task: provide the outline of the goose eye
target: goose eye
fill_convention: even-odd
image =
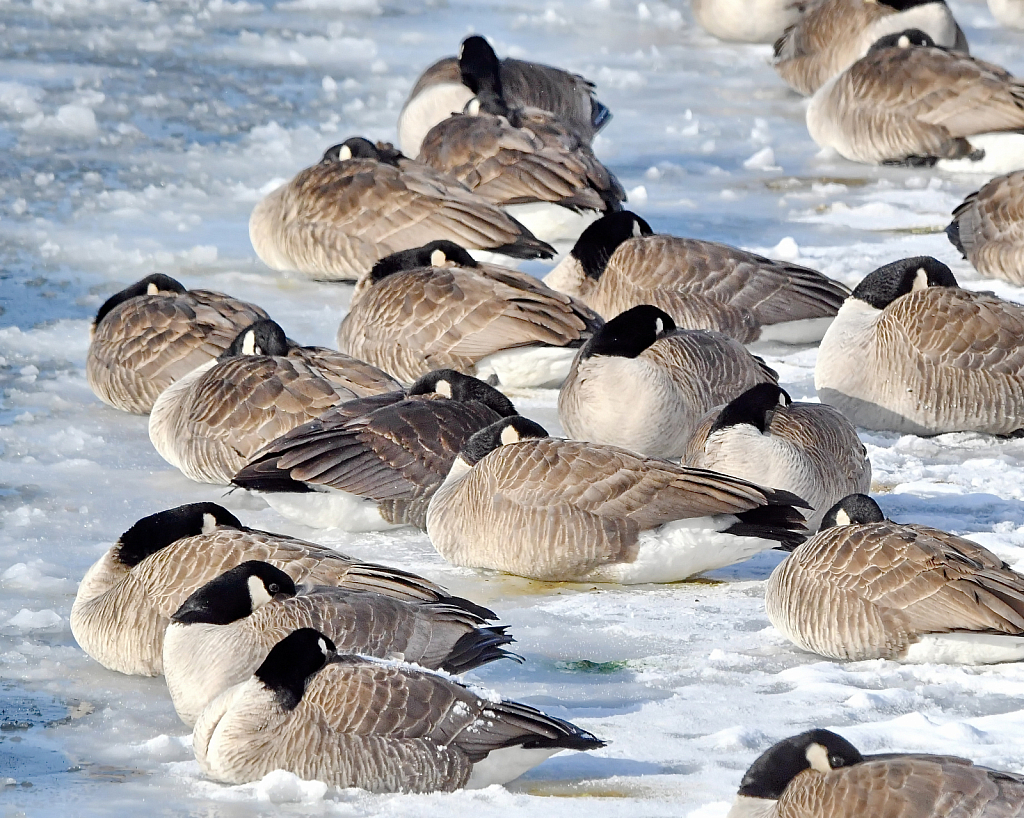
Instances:
[[[268,592],[271,594],[275,594],[280,592],[280,586],[275,583],[271,583],[268,587]]]
[[[844,758],[840,756],[836,755],[829,755],[829,761],[830,765],[833,769],[843,767],[846,763]]]

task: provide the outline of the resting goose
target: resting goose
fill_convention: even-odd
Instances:
[[[868,491],[871,484],[871,463],[853,425],[836,409],[820,403],[793,403],[788,393],[774,383],[762,383],[744,392],[725,406],[713,409],[699,421],[683,455],[683,464],[734,475],[757,484],[787,490],[806,500],[811,508],[807,523],[809,530],[816,530],[827,510],[849,494]]]
[[[968,540],[922,525],[900,524],[885,520],[876,502],[857,493],[841,501],[826,514],[821,530],[800,546],[773,573],[768,582],[765,599],[768,616],[777,629],[803,649],[835,659],[854,661],[880,658],[910,662],[935,662],[957,664],[981,664],[1024,660],[1024,577],[988,550]]]
[[[812,4],[801,0],[712,0],[692,0],[692,12],[698,23],[708,32],[721,40],[757,43],[772,43],[783,34],[786,29],[798,21],[806,6]]]
[[[842,737],[825,729],[813,729],[779,742],[760,756],[745,774],[728,818],[929,818],[1015,818],[1024,814],[1024,776],[977,766],[967,759],[950,756],[894,753],[866,757]]]
[[[811,269],[769,259],[722,244],[653,233],[648,223],[634,213],[624,211],[604,216],[585,230],[568,256],[543,279],[549,287],[580,299],[607,319],[637,305],[652,304],[670,314],[680,328],[715,330],[745,343],[761,340],[789,343],[813,343],[820,339],[848,292],[846,288]]]
[[[995,65],[937,47],[933,39],[918,29],[881,37],[865,56],[823,85],[813,96],[805,116],[809,133],[819,146],[833,149],[849,160],[871,164],[931,165],[940,160],[980,161],[990,152],[989,162],[1012,161],[1013,143],[1021,137],[1008,132],[1024,130],[1024,86]]]
[[[501,647],[513,641],[503,627],[483,627],[484,620],[465,608],[445,602],[417,602],[395,599],[376,593],[329,586],[299,586],[283,571],[263,561],[247,561],[215,578],[187,598],[171,618],[163,643],[163,671],[176,712],[191,728],[207,704],[225,690],[248,679],[282,638],[301,627],[312,627],[328,636],[341,651],[411,662],[427,668],[460,673],[498,659],[515,656]]]
[[[991,180],[979,190],[969,195],[954,211],[952,221],[945,231],[949,240],[982,275],[1006,280],[1018,286],[1024,285],[1024,171],[1019,171]]]
[[[432,544],[445,559],[455,565],[496,570],[544,581],[613,582],[627,584],[681,581],[702,572],[729,565],[776,546],[791,548],[804,539],[803,519],[795,507],[804,503],[792,494],[762,488],[733,477],[641,456],[617,447],[547,437],[543,428],[523,417],[513,417],[494,424],[472,436],[431,501],[427,512],[427,532]]]
[[[559,421],[570,438],[620,446],[650,457],[681,458],[700,418],[709,410],[724,403],[757,383],[775,383],[777,376],[761,359],[750,354],[739,342],[720,333],[703,330],[680,330],[668,314],[653,306],[641,305],[627,310],[606,323],[580,349],[558,396]]]
[[[417,159],[452,177],[518,219],[536,236],[544,241],[575,240],[585,227],[605,212],[619,210],[627,195],[618,181],[596,157],[589,145],[553,114],[537,109],[511,106],[503,93],[498,57],[482,37],[466,39],[459,62],[464,82],[476,95],[461,113],[456,113],[434,126],[425,136]]]
[[[821,401],[837,408],[857,427],[923,435],[966,430],[1008,435],[1024,428],[1024,308],[990,294],[961,289],[947,266],[931,257],[916,257],[894,262],[873,272],[861,282],[846,301],[822,341],[815,368],[815,385]]]
[[[417,249],[395,254],[376,264],[367,279],[355,288],[351,307],[338,328],[338,349],[381,367],[408,383],[437,368],[450,368],[485,379],[493,374],[503,387],[558,386],[568,373],[576,349],[603,321],[591,308],[562,293],[550,289],[531,275],[493,265],[477,263],[464,249],[448,241],[435,241]]]
[[[296,271],[317,280],[357,281],[365,276],[377,261],[388,255],[439,238],[451,239],[472,250],[484,250],[520,259],[551,258],[555,250],[533,236],[525,227],[496,206],[449,177],[420,162],[409,160],[391,146],[357,137],[328,149],[320,163],[304,170],[258,203],[249,220],[251,244],[262,261],[274,270]]]
[[[337,653],[331,640],[314,629],[302,628],[279,641],[250,679],[224,692],[204,710],[193,731],[193,745],[200,768],[213,779],[234,785],[259,780],[273,770],[284,769],[304,779],[316,779],[338,787],[356,787],[374,792],[411,792],[449,791],[507,783],[562,749],[587,750],[603,747],[605,743],[576,726],[519,703],[503,700],[488,692],[465,687],[449,677],[404,665]]]
[[[409,524],[424,529],[427,504],[471,434],[517,411],[508,398],[484,382],[451,370],[438,370],[418,379],[406,392],[347,402],[296,428],[269,444],[235,475],[232,482],[237,486],[262,493],[271,506],[283,515],[310,526],[354,531],[377,530]]]
[[[594,95],[594,84],[579,75],[541,64],[508,58],[500,61],[500,77],[507,101],[513,106],[538,108],[552,113],[568,126],[584,141],[589,144],[598,131],[611,119],[611,113]],[[471,50],[491,50],[484,38],[474,35],[464,40],[460,50],[460,57],[445,57],[427,68],[417,81],[401,111],[398,124],[399,139],[402,150],[407,156],[417,157],[424,137],[432,127],[465,107],[475,94],[475,90],[466,85],[459,61],[468,44]]]
[[[317,416],[340,401],[401,389],[400,384],[384,371],[348,355],[320,347],[300,347],[289,341],[277,323],[265,318],[244,329],[221,356],[178,380],[157,399],[150,415],[149,430],[151,441],[162,457],[194,481],[226,484],[254,453],[285,432]]]
[[[261,308],[220,293],[204,290],[188,290],[176,280],[162,273],[146,277],[107,299],[100,308],[90,328],[91,339],[86,362],[86,373],[91,390],[105,403],[117,409],[137,414],[147,414],[160,393],[178,379],[224,352],[239,332],[254,321],[269,317]]]
[[[813,4],[806,12],[775,44],[775,68],[785,82],[804,96],[811,96],[829,80],[843,72],[868,52],[872,45],[884,36],[912,29],[923,30],[937,44],[966,54],[968,50],[966,39],[944,0],[822,0]]]
[[[230,568],[248,560],[263,560],[285,571],[295,581],[377,592],[402,600],[454,602],[485,618],[494,619],[493,612],[451,597],[438,586],[418,576],[376,564],[358,562],[325,546],[244,527],[227,509],[212,503],[197,503],[177,507],[140,519],[88,570],[80,584],[70,616],[71,630],[82,649],[103,666],[123,673],[150,676],[162,674],[161,654],[164,634],[171,617],[189,595]]]

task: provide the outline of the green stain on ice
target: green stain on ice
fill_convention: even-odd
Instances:
[[[570,662],[560,661],[555,663],[557,668],[573,671],[598,674],[608,674],[615,673],[628,668],[628,661],[595,662],[588,660],[579,660]]]

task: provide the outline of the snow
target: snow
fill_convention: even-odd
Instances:
[[[594,144],[656,230],[722,241],[807,264],[852,285],[876,266],[906,255],[935,254],[969,287],[1024,302],[1024,289],[979,278],[941,234],[956,203],[987,180],[984,175],[859,166],[819,152],[805,131],[803,101],[787,90],[768,65],[770,47],[721,44],[694,24],[687,4],[627,0],[484,2],[413,0],[169,0],[6,0],[0,20],[0,149],[0,661],[0,754],[5,808],[40,815],[113,813],[146,802],[174,814],[448,815],[465,810],[479,816],[725,816],[745,767],[772,742],[815,725],[836,729],[866,752],[906,750],[960,754],[994,767],[1024,772],[1024,667],[828,662],[798,650],[770,626],[763,608],[764,581],[783,556],[770,551],[697,582],[635,587],[545,584],[446,566],[419,532],[323,533],[286,522],[260,500],[189,482],[160,459],[148,441],[146,421],[102,406],[87,387],[84,370],[90,319],[107,295],[155,270],[262,304],[301,343],[331,345],[352,289],[273,274],[257,261],[248,242],[247,215],[260,196],[351,134],[394,139],[398,112],[418,73],[472,31],[489,33],[500,53],[556,63],[594,79],[614,118]],[[610,743],[596,753],[556,755],[511,785],[446,795],[380,796],[332,789],[279,772],[247,786],[228,787],[203,780],[162,681],[108,673],[79,651],[67,624],[76,585],[89,565],[140,516],[198,499],[220,501],[250,525],[327,542],[349,553],[418,571],[499,612],[526,663],[499,662],[468,675],[468,681],[568,718]],[[968,535],[1024,570],[1024,441],[955,433],[928,439],[866,432],[875,475],[873,491],[887,515]],[[950,0],[977,55],[1024,74],[1019,34],[995,28],[981,0]],[[795,400],[813,399],[814,349],[758,345]],[[522,411],[558,433],[554,390],[515,390],[510,395]],[[523,267],[541,276],[549,267],[532,262]]]

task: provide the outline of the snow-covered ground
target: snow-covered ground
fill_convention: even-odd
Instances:
[[[475,30],[492,36],[500,53],[560,64],[593,78],[615,117],[595,146],[629,191],[632,205],[659,230],[720,240],[806,263],[851,284],[881,263],[919,253],[947,261],[964,284],[1024,301],[1024,291],[976,276],[941,234],[952,208],[986,179],[918,170],[874,169],[819,155],[803,124],[804,105],[768,67],[769,47],[720,44],[694,25],[686,2],[503,0],[0,0],[0,691],[0,801],[7,814],[103,814],[140,806],[147,814],[510,815],[723,816],[747,764],[773,741],[814,725],[836,728],[866,751],[913,750],[962,754],[991,766],[1024,771],[1024,667],[906,666],[880,661],[840,665],[798,651],[770,626],[763,610],[764,581],[780,557],[772,553],[690,584],[628,588],[549,585],[449,568],[421,534],[346,535],[291,526],[257,500],[191,483],[159,459],[148,441],[145,418],[122,415],[93,398],[83,374],[90,317],[108,294],[155,270],[261,303],[298,341],[331,345],[351,289],[273,274],[256,260],[246,235],[248,213],[260,196],[351,134],[392,139],[400,105],[419,71]],[[601,752],[556,756],[510,787],[435,796],[369,796],[276,775],[255,786],[225,787],[203,780],[161,681],[108,673],[78,650],[67,623],[73,596],[84,570],[138,517],[200,498],[219,500],[250,525],[325,541],[349,553],[419,571],[498,611],[517,637],[526,664],[498,663],[471,674],[471,680],[578,722],[610,742]],[[887,515],[967,534],[1024,570],[1024,442],[962,433],[926,439],[867,433],[878,498]],[[996,28],[982,1],[950,0],[976,54],[1024,75],[1024,36]],[[762,349],[795,399],[813,398],[814,349]],[[553,390],[512,395],[522,411],[558,432]]]

